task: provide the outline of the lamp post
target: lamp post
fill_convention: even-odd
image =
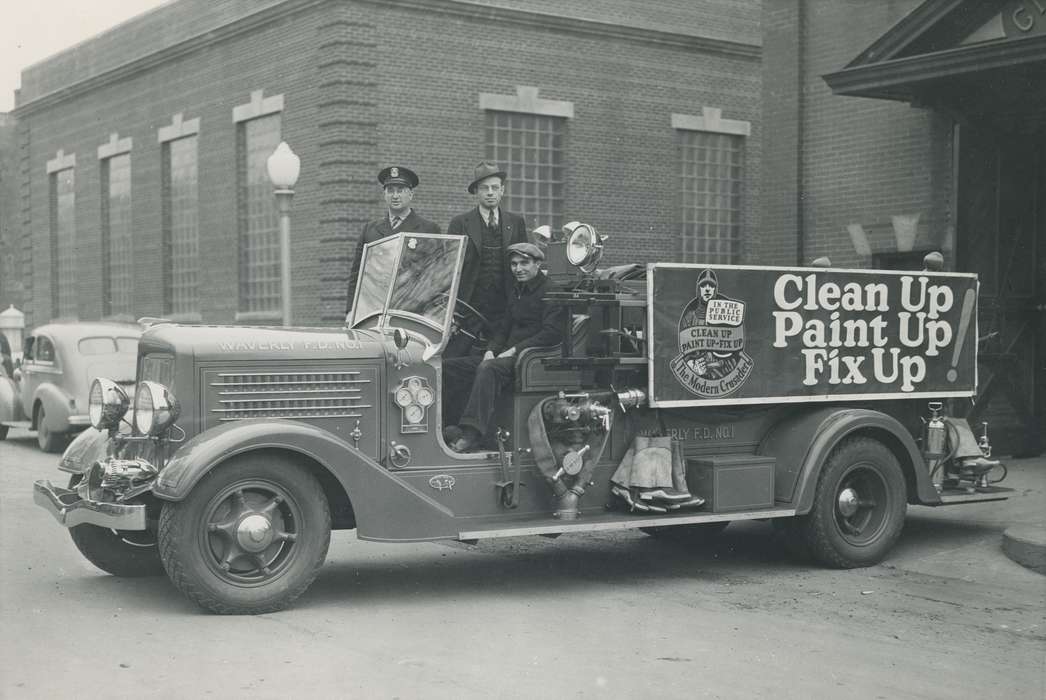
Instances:
[[[281,295],[282,301],[282,322],[285,327],[291,325],[291,308],[290,245],[290,213],[294,190],[300,171],[300,159],[285,142],[281,142],[267,160],[267,171],[274,188],[280,224]]]

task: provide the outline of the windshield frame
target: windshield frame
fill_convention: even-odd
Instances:
[[[359,281],[354,292],[354,300],[349,327],[356,327],[363,321],[379,315],[378,328],[388,328],[390,319],[401,318],[424,325],[441,334],[440,349],[447,342],[453,318],[453,314],[462,275],[462,269],[467,247],[467,236],[443,234],[400,232],[369,243],[365,244],[359,270]],[[404,252],[409,249],[408,240],[412,238],[454,241],[458,243],[457,258],[454,264],[454,275],[448,292],[449,297],[447,307],[441,324],[426,316],[408,311],[390,308]],[[365,316],[357,317],[358,303],[368,259],[372,249],[383,244],[387,245],[396,238],[400,241],[396,248],[395,261],[392,267],[393,273],[387,285],[381,310],[369,311]]]

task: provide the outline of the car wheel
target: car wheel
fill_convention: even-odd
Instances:
[[[5,440],[8,434],[9,426],[0,425],[0,441]]]
[[[236,457],[205,475],[181,502],[164,503],[159,526],[159,552],[165,568],[173,583],[190,599],[209,611],[222,614],[257,614],[280,610],[294,601],[313,582],[326,556],[330,537],[330,514],[327,499],[316,479],[301,464],[273,455],[245,455]]]
[[[35,423],[37,427],[37,440],[39,448],[43,451],[49,453],[56,453],[62,451],[63,443],[63,434],[52,432],[47,425],[44,405],[40,404],[37,409],[36,419]]]
[[[696,523],[668,526],[640,527],[641,531],[650,536],[658,538],[692,542],[700,542],[713,539],[723,532],[729,525],[729,521],[718,521],[706,523]]]
[[[75,545],[84,556],[99,569],[118,577],[142,577],[163,575],[164,571],[159,555],[155,534],[147,531],[119,531],[88,524],[71,527],[69,531]]]
[[[805,543],[814,559],[826,565],[838,568],[851,568],[869,566],[881,562],[901,534],[907,505],[905,480],[896,456],[883,443],[867,438],[858,437],[844,440],[832,451],[819,476],[811,512],[800,521]]]

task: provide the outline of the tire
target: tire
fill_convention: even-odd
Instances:
[[[729,521],[716,521],[707,523],[694,523],[671,526],[659,526],[638,528],[643,532],[651,537],[692,542],[700,542],[712,540],[723,532],[729,526]]]
[[[797,519],[796,525],[802,535],[802,542],[814,560],[833,568],[853,568],[871,566],[882,561],[900,536],[907,507],[906,482],[897,458],[884,444],[868,438],[856,437],[847,439],[834,448],[823,468],[817,483],[812,510],[807,516]]]
[[[4,425],[0,425],[0,441],[6,440],[9,430],[9,426]]]
[[[164,575],[164,569],[159,554],[155,534],[147,531],[118,531],[87,524],[69,528],[73,542],[86,559],[101,570],[118,577],[143,577]]]
[[[249,454],[233,458],[204,476],[183,501],[164,503],[159,526],[159,550],[163,565],[175,586],[202,608],[218,614],[259,614],[284,609],[310,586],[326,556],[330,538],[331,518],[327,499],[316,479],[300,464],[275,455]]]
[[[43,404],[39,404],[36,412],[37,440],[38,445],[41,450],[48,453],[57,453],[62,451],[63,447],[64,437],[62,434],[53,432],[47,427],[45,410]]]

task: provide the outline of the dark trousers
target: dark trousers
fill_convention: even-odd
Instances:
[[[485,436],[495,413],[496,403],[500,393],[512,384],[516,357],[483,361],[481,356],[472,355],[447,359],[443,361],[444,379],[444,411],[448,424],[455,423],[462,426],[470,426]],[[467,396],[462,409],[462,400]]]

